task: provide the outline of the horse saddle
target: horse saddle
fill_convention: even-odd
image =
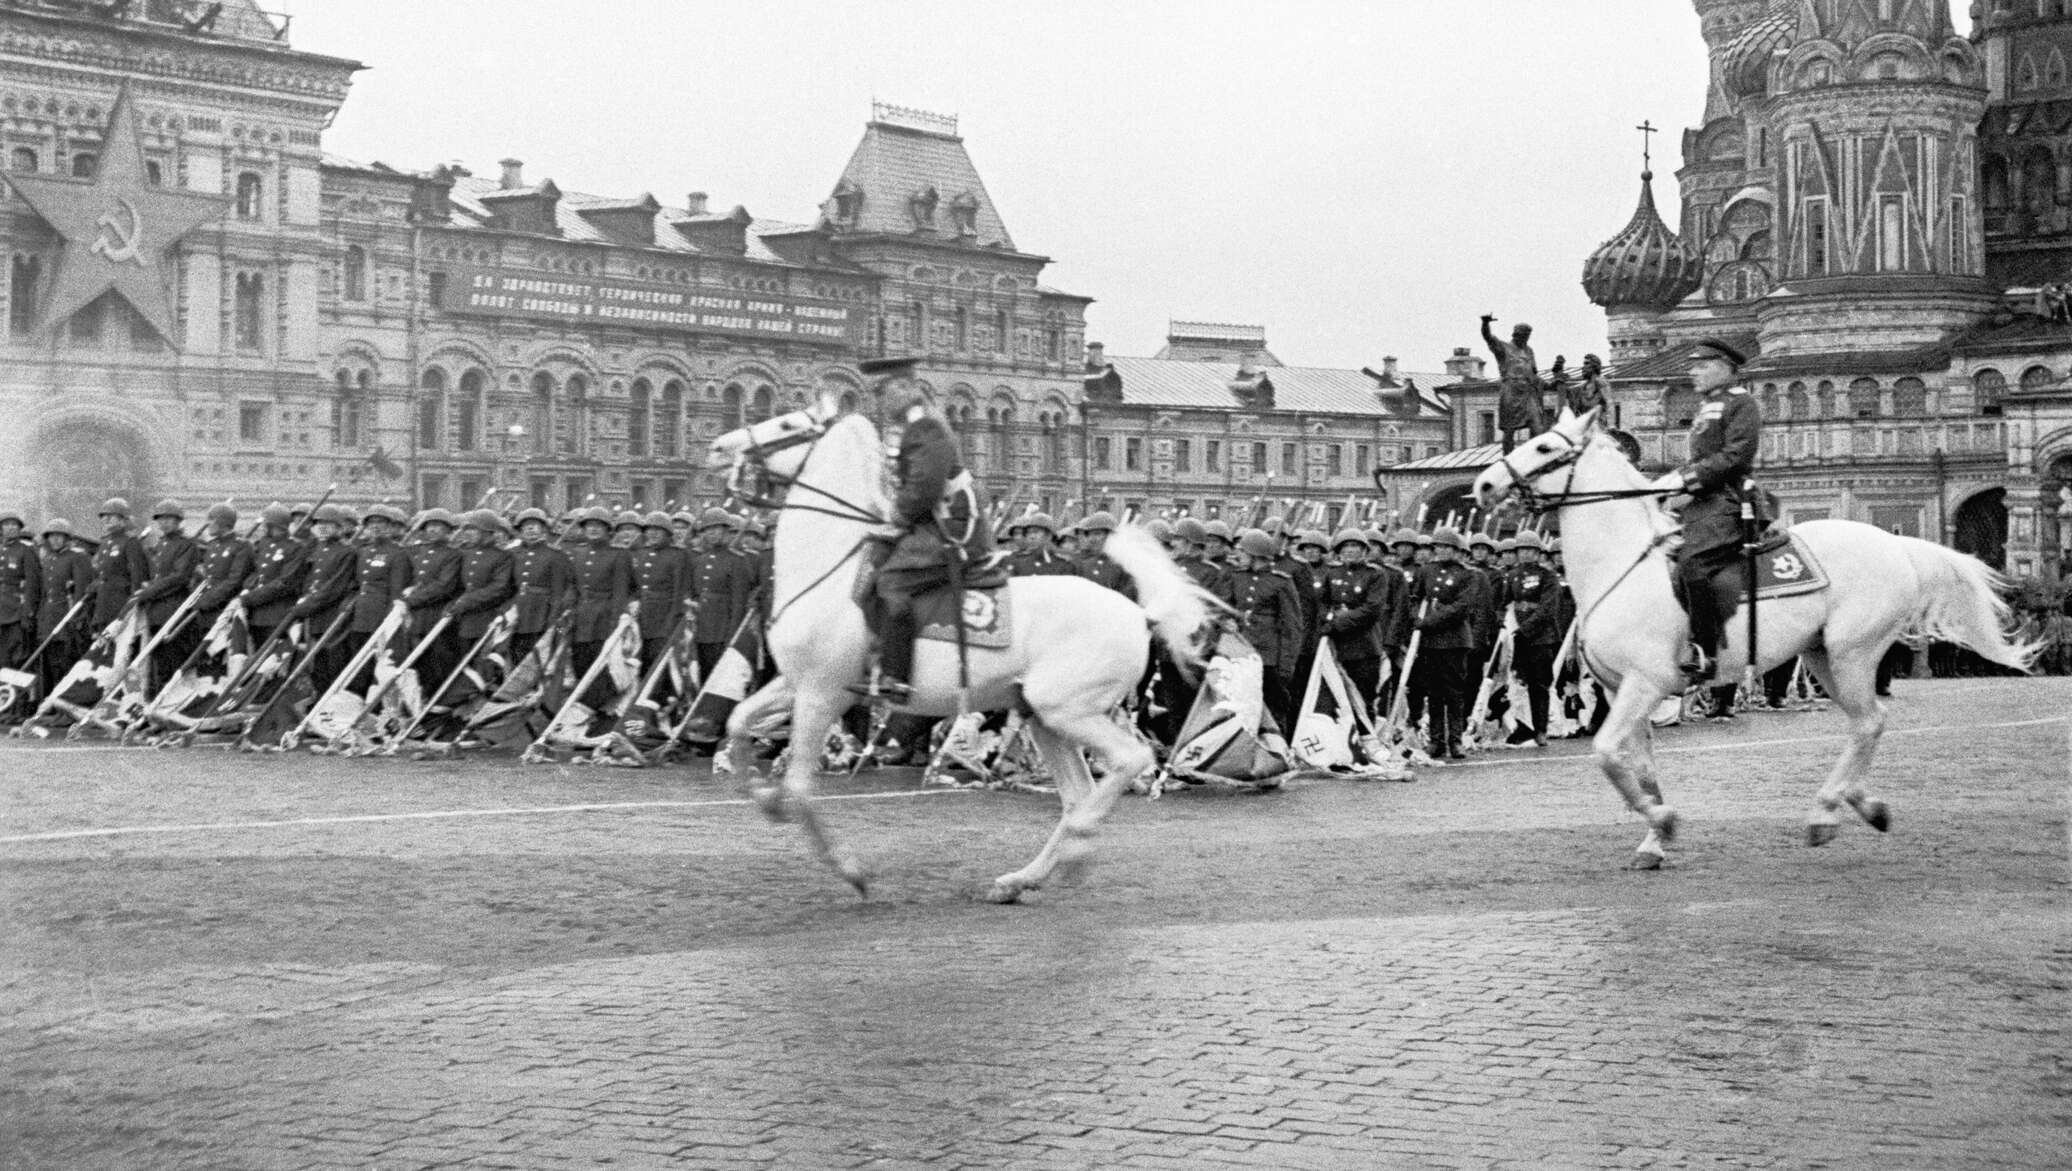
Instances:
[[[904,569],[893,570],[910,580],[929,583],[911,594],[911,604],[916,622],[916,639],[960,642],[959,623],[963,626],[962,644],[972,648],[1005,649],[1012,645],[1009,578],[1001,565],[1004,556],[997,553],[964,569],[961,589],[950,587],[947,564],[937,573],[916,574]],[[889,543],[875,542],[863,552],[851,598],[864,608],[868,622],[875,628],[882,621],[883,607],[876,581],[893,548]]]
[[[1817,592],[1828,587],[1829,581],[1819,561],[1800,537],[1788,531],[1770,536],[1759,544],[1755,557],[1756,577],[1755,594],[1758,601]],[[1744,588],[1741,600],[1747,599]]]

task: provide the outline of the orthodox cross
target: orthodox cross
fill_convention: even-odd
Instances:
[[[1651,138],[1652,134],[1659,132],[1659,128],[1652,127],[1651,120],[1644,120],[1642,124],[1635,128],[1643,133],[1644,170],[1651,171]]]

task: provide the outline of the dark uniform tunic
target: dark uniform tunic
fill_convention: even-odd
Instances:
[[[252,572],[254,563],[252,545],[227,531],[203,544],[200,565],[201,593],[196,605],[196,616],[192,626],[198,638],[206,638],[225,608],[236,598],[243,584]]]
[[[691,553],[666,545],[660,548],[643,547],[632,551],[636,593],[640,604],[639,622],[642,645],[642,670],[651,670],[665,650],[670,637],[679,627],[684,603],[691,591]],[[755,587],[755,565],[740,554],[730,554],[744,566],[751,595]]]
[[[252,568],[244,583],[242,597],[247,613],[247,623],[255,642],[263,642],[287,617],[307,581],[314,546],[294,537],[265,535],[254,544]]]
[[[1420,636],[1418,656],[1411,680],[1414,707],[1420,694],[1429,701],[1431,755],[1457,753],[1473,697],[1473,668],[1470,661],[1474,646],[1473,613],[1481,578],[1472,569],[1458,562],[1434,562],[1422,568],[1412,588],[1412,605],[1423,616],[1415,621]]]
[[[993,533],[978,509],[968,473],[962,467],[955,435],[941,417],[920,403],[907,408],[898,435],[892,470],[896,487],[893,505],[894,518],[904,529],[878,573],[876,590],[885,610],[880,627],[879,659],[883,674],[903,682],[910,681],[916,622],[911,604],[917,595],[951,585],[962,576],[963,567],[982,561],[993,551]]]
[[[1372,708],[1379,688],[1385,622],[1393,617],[1399,580],[1393,571],[1365,564],[1326,567],[1316,579],[1319,599],[1319,632],[1331,640],[1333,653],[1365,702]]]
[[[96,579],[96,596],[90,625],[97,632],[120,617],[134,594],[151,576],[150,559],[141,542],[136,536],[124,529],[105,535],[93,555],[93,563]]]
[[[1078,567],[1080,575],[1100,585],[1134,599],[1135,593],[1133,581],[1120,565],[1104,553],[1089,553],[1079,558]]]
[[[166,535],[150,553],[151,576],[135,595],[155,637],[159,635],[190,594],[201,559],[201,547],[190,537],[178,532]],[[178,629],[159,637],[156,649],[152,652],[150,694],[155,695],[199,644],[201,629],[191,613]]]
[[[541,637],[559,621],[573,603],[574,572],[572,563],[567,553],[546,539],[536,544],[521,543],[511,551],[516,610],[509,659],[514,668],[530,653]]]
[[[1263,663],[1263,690],[1267,708],[1286,736],[1293,716],[1289,684],[1295,662],[1300,653],[1305,634],[1301,601],[1290,578],[1272,569],[1226,571],[1215,593],[1236,611],[1239,631],[1260,655]]]
[[[1734,386],[1708,394],[1695,416],[1690,437],[1691,460],[1679,470],[1691,499],[1678,511],[1683,528],[1683,544],[1677,558],[1690,612],[1692,638],[1710,653],[1716,648],[1723,614],[1731,612],[1741,587],[1742,531],[1740,512],[1742,490],[1760,446],[1762,415],[1757,400],[1744,387]]]
[[[458,552],[460,562],[459,591],[442,613],[453,620],[449,628],[455,643],[453,650],[438,664],[439,670],[428,668],[419,674],[429,696],[431,688],[441,687],[489,630],[516,593],[512,554],[492,543],[483,543]],[[457,702],[464,687],[458,681],[453,688],[431,696],[432,702],[447,707]]]
[[[0,668],[18,668],[33,649],[33,631],[43,588],[41,562],[33,546],[19,539],[0,544]]]
[[[594,665],[606,642],[632,600],[635,586],[631,559],[627,550],[611,546],[608,540],[579,546],[569,555],[576,595],[571,640],[571,664],[579,678]],[[615,691],[606,671],[584,694],[581,701],[593,709],[602,709]]]
[[[70,546],[53,554],[46,546],[38,552],[42,587],[33,636],[39,642],[50,640],[37,666],[43,681],[43,694],[47,696],[81,654],[87,642],[91,626],[85,606],[66,623],[65,618],[83,598],[91,605],[94,589],[92,561],[88,555]]]
[[[1036,576],[1071,576],[1081,574],[1078,566],[1051,546],[1043,545],[1032,550],[1018,551],[1007,557],[1003,563],[1003,568],[1013,577]]]
[[[399,644],[405,648],[399,658],[412,652],[429,635],[460,590],[464,556],[443,538],[424,540],[406,548],[412,569],[412,581],[402,598],[410,613],[405,639]],[[451,622],[419,655],[414,668],[423,687],[437,687],[458,663],[462,651],[459,632]]]
[[[1528,691],[1534,735],[1541,740],[1546,736],[1549,712],[1549,694],[1555,657],[1572,616],[1567,590],[1558,573],[1545,564],[1515,566],[1509,577],[1509,592],[1516,617],[1513,658],[1515,672]]]

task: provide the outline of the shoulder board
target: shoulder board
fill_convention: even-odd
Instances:
[[[1750,392],[1747,387],[1740,385],[1735,385],[1726,392],[1733,396],[1748,396]]]

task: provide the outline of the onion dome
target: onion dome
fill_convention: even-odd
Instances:
[[[1727,93],[1738,98],[1763,96],[1767,90],[1769,65],[1775,53],[1790,48],[1796,38],[1798,17],[1790,0],[1783,0],[1744,28],[1720,53],[1719,64],[1721,82]]]
[[[1608,308],[1631,306],[1667,311],[1702,285],[1703,259],[1670,230],[1658,214],[1651,191],[1652,172],[1642,172],[1642,189],[1637,209],[1625,228],[1591,254],[1584,267],[1582,284],[1593,303]]]

